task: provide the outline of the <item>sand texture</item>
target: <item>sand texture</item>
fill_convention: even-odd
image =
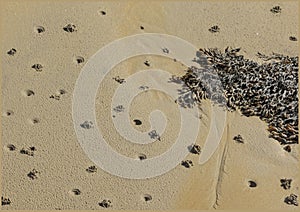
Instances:
[[[87,133],[90,124],[74,127],[73,102],[76,82],[85,66],[96,52],[109,43],[127,36],[149,33],[158,33],[176,36],[199,48],[215,48],[224,49],[228,46],[241,47],[240,53],[249,59],[263,63],[256,55],[258,51],[269,55],[273,52],[298,57],[298,41],[289,40],[290,35],[298,39],[299,5],[297,1],[220,2],[214,1],[80,1],[55,1],[3,0],[0,5],[1,11],[1,68],[2,88],[1,121],[2,168],[1,172],[2,210],[49,210],[150,209],[296,209],[299,207],[284,203],[285,198],[291,194],[299,195],[299,145],[293,145],[290,153],[285,151],[277,141],[269,137],[266,123],[256,117],[246,117],[238,111],[227,113],[219,145],[210,159],[205,164],[197,164],[201,155],[189,153],[183,160],[192,160],[193,166],[187,168],[179,163],[175,168],[162,175],[145,179],[129,179],[114,175],[104,170],[91,160],[77,138],[75,127]],[[143,163],[140,158],[147,157],[141,168],[148,167],[147,160],[163,154],[174,144],[180,132],[182,121],[180,109],[172,96],[156,90],[140,87],[141,93],[134,97],[126,111],[129,123],[116,121],[124,112],[121,102],[112,103],[116,90],[129,85],[131,76],[143,70],[149,71],[140,81],[132,80],[138,86],[144,86],[151,82],[153,86],[160,86],[166,75],[156,76],[155,70],[162,70],[170,75],[183,76],[188,67],[180,61],[157,55],[143,55],[129,58],[119,63],[107,73],[99,85],[96,95],[89,92],[93,85],[86,83],[86,98],[95,97],[95,121],[92,128],[99,131],[109,146],[117,153]],[[199,115],[188,109],[184,109],[190,117],[198,116],[199,127],[190,122],[186,124],[186,138],[195,134],[195,143],[203,149],[210,130],[213,113],[210,100],[204,100],[199,107]],[[150,113],[156,110],[162,111],[152,116],[160,127],[165,129],[155,140],[132,142],[122,136],[115,128],[119,128],[134,140],[136,132],[147,133],[151,128]],[[137,42],[141,49],[155,50],[155,46],[147,46],[147,39]],[[292,179],[291,187],[285,190],[281,185],[280,179]],[[78,116],[83,122],[88,112],[82,101],[83,109]],[[116,170],[133,176],[135,172],[120,166]],[[281,12],[275,14],[270,11],[276,4],[282,8]],[[245,143],[237,143],[233,138],[240,133]],[[220,29],[219,33],[213,33],[208,30],[216,24]],[[175,50],[183,55],[188,55],[188,51],[179,47]],[[121,57],[123,53],[116,51],[111,57]],[[115,156],[105,156],[112,163],[116,160]],[[105,64],[98,60],[96,69]],[[124,83],[117,82],[116,78],[125,79]],[[17,51],[13,54],[7,54],[12,48]],[[97,145],[91,154],[97,155]],[[103,166],[112,166],[108,161]]]

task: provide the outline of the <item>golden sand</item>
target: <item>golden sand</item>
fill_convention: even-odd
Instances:
[[[241,53],[250,59],[259,60],[254,56],[258,51],[268,54],[274,52],[289,55],[298,55],[298,42],[289,41],[289,36],[298,36],[298,5],[296,1],[282,2],[269,1],[253,2],[167,1],[31,1],[11,1],[1,1],[2,103],[2,196],[11,200],[11,204],[2,206],[2,210],[65,209],[102,209],[99,203],[106,199],[111,201],[113,209],[253,209],[294,209],[298,207],[285,204],[283,199],[291,193],[299,194],[299,179],[297,173],[299,162],[299,147],[288,153],[274,140],[268,137],[267,125],[256,117],[245,117],[236,112],[228,114],[225,128],[220,145],[211,159],[203,165],[198,164],[199,155],[189,154],[186,159],[193,160],[194,166],[188,169],[179,164],[176,168],[161,176],[142,180],[126,179],[112,175],[99,168],[93,173],[86,171],[91,166],[96,166],[87,156],[79,144],[74,129],[72,117],[72,101],[74,86],[84,64],[103,46],[117,39],[134,34],[151,32],[168,34],[177,36],[200,48],[216,47],[222,49],[227,46],[242,47]],[[99,88],[96,100],[96,116],[99,129],[111,147],[121,154],[134,158],[143,154],[150,158],[161,154],[171,146],[180,128],[180,115],[174,101],[165,94],[155,91],[143,93],[135,98],[131,105],[129,117],[143,121],[141,126],[131,126],[145,133],[150,127],[148,120],[149,113],[155,109],[161,110],[167,118],[168,124],[165,132],[161,138],[163,142],[157,142],[144,146],[131,143],[122,138],[114,128],[111,115],[111,98],[119,85],[112,78],[118,76],[125,79],[140,70],[151,68],[162,69],[178,76],[182,76],[187,67],[170,59],[157,56],[139,56],[122,62],[110,71]],[[199,134],[196,143],[203,147],[209,128],[211,111],[209,101],[205,101],[201,107],[203,133]],[[285,190],[279,185],[282,178],[293,178],[291,190]],[[279,14],[274,14],[269,11],[274,5],[280,5],[283,11]],[[244,144],[236,143],[232,138],[239,133],[245,140]],[[76,31],[69,33],[62,29],[69,24],[75,24]],[[21,154],[20,150],[35,147],[34,155]],[[221,28],[219,33],[212,34],[208,29],[216,24]],[[42,64],[41,72],[31,68],[35,64]],[[13,57],[6,53],[13,47],[17,52]],[[249,187],[249,181],[255,182],[257,187]],[[11,143],[16,149],[12,152],[8,147]],[[34,172],[36,177],[28,177],[29,172]],[[150,63],[150,67],[144,65],[145,60]]]

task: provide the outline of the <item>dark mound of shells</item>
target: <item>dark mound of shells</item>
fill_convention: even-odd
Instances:
[[[203,70],[195,67],[190,67],[187,71],[185,75],[181,78],[192,93],[193,99],[200,104],[202,99],[209,99],[216,103],[222,104],[230,111],[239,110],[244,116],[259,116],[261,120],[267,122],[269,127],[270,136],[278,141],[283,145],[290,144],[298,144],[298,57],[292,57],[274,53],[269,56],[259,53],[257,55],[261,60],[268,61],[261,64],[247,59],[242,55],[237,55],[241,48],[231,49],[227,47],[223,53],[217,49],[200,49],[199,54],[204,55],[208,60],[211,66],[204,67]],[[201,63],[201,59],[197,60]]]

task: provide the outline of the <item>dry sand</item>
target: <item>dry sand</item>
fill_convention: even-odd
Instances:
[[[288,154],[275,140],[268,138],[267,125],[258,118],[241,116],[239,112],[229,113],[220,145],[211,159],[203,165],[197,165],[198,155],[189,154],[186,159],[194,161],[194,166],[189,169],[180,165],[162,176],[143,180],[124,179],[110,174],[98,167],[97,172],[89,173],[85,170],[94,164],[87,156],[77,141],[72,118],[72,95],[76,81],[84,64],[102,47],[116,39],[135,34],[148,32],[163,33],[177,36],[200,48],[216,47],[222,49],[227,46],[242,47],[241,53],[250,59],[257,60],[255,55],[258,51],[268,54],[275,52],[294,56],[298,54],[298,42],[289,41],[289,36],[298,36],[298,5],[296,1],[283,2],[271,1],[252,2],[148,1],[13,1],[1,1],[1,18],[2,126],[2,196],[11,200],[11,204],[2,206],[2,210],[35,209],[104,209],[98,204],[104,199],[111,200],[113,209],[255,209],[296,209],[297,207],[285,204],[283,199],[293,192],[299,196],[299,149],[298,145]],[[145,133],[151,127],[148,118],[150,112],[157,109],[162,111],[167,118],[168,124],[160,142],[156,142],[146,146],[131,143],[122,138],[114,128],[111,115],[111,100],[115,91],[120,84],[111,79],[117,75],[125,79],[136,72],[146,69],[162,69],[178,76],[182,76],[186,67],[170,59],[157,56],[139,56],[124,61],[111,70],[99,88],[96,100],[96,118],[100,130],[111,147],[121,154],[134,158],[143,153],[149,158],[162,154],[172,145],[180,128],[180,115],[175,101],[165,94],[155,91],[145,92],[135,98],[131,105],[129,116],[133,119],[138,118],[143,124],[139,126],[131,126]],[[196,143],[203,147],[209,128],[211,112],[210,104],[207,100],[201,107],[201,132],[198,136]],[[282,178],[293,178],[291,190],[285,190],[279,185]],[[35,146],[34,156],[20,154],[20,149]],[[77,26],[77,31],[72,33],[65,32],[62,28],[71,23]],[[233,137],[240,133],[245,141],[244,145],[233,142]],[[283,11],[279,14],[272,14],[269,9],[279,4]],[[219,25],[220,33],[212,34],[207,30],[213,25]],[[31,179],[26,175],[35,168],[38,172],[36,179]],[[36,72],[31,66],[38,63],[43,65],[42,72]],[[6,54],[12,47],[18,52],[13,56]],[[84,62],[78,65],[76,61],[77,56],[84,57]],[[257,187],[252,188],[247,184],[250,180],[256,182]],[[17,148],[12,152],[6,147],[11,143]],[[37,26],[43,26],[45,31],[41,33],[36,32]],[[144,201],[145,194],[153,196],[151,201]],[[72,189],[80,189],[80,195],[75,195]],[[35,95],[27,96],[28,90],[32,90]],[[146,59],[150,63],[150,67],[145,66]]]

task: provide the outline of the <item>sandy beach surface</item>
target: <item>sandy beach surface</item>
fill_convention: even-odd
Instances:
[[[0,5],[1,11],[1,44],[2,112],[1,121],[2,168],[1,172],[2,210],[45,210],[152,209],[298,209],[297,205],[289,205],[284,202],[285,198],[291,194],[299,195],[299,145],[293,145],[290,153],[285,151],[277,141],[269,137],[268,125],[257,117],[245,117],[238,111],[228,113],[219,145],[210,159],[205,164],[198,164],[199,155],[190,153],[182,160],[192,160],[193,166],[187,168],[179,163],[176,167],[161,175],[142,179],[130,179],[113,175],[95,164],[87,154],[79,141],[75,130],[76,126],[84,132],[88,132],[90,125],[74,125],[74,118],[72,114],[74,95],[76,82],[85,66],[102,47],[118,39],[137,34],[158,33],[176,36],[190,43],[197,48],[215,48],[224,49],[228,46],[241,47],[240,53],[245,57],[258,62],[263,63],[256,55],[258,51],[267,54],[274,52],[291,56],[298,56],[298,41],[289,40],[290,35],[298,38],[299,12],[299,5],[297,1],[259,1],[255,2],[221,1],[77,1],[31,1],[3,0]],[[148,115],[156,109],[164,113],[165,129],[156,140],[145,145],[133,143],[121,136],[113,122],[123,111],[122,104],[113,105],[112,100],[118,87],[129,85],[131,76],[143,70],[163,70],[174,76],[183,76],[188,67],[177,60],[157,55],[141,55],[121,61],[104,76],[95,95],[95,115],[96,123],[92,126],[99,131],[109,146],[117,153],[132,158],[141,163],[140,158],[146,157],[146,161],[163,154],[174,144],[181,128],[182,120],[178,106],[170,95],[159,91],[140,87],[141,93],[133,98],[127,115],[132,122],[122,128],[122,124],[117,125],[126,131],[130,128],[147,134],[151,127]],[[212,114],[211,102],[205,99],[200,106],[199,131],[195,141],[202,149],[209,134]],[[159,84],[159,79],[149,74],[138,86],[143,86],[149,81]],[[281,185],[281,179],[292,179],[291,187],[285,190]],[[120,166],[116,170],[134,175],[135,171]],[[240,133],[245,143],[234,142],[233,138]],[[218,33],[211,33],[208,29],[216,25],[221,29]],[[282,12],[274,14],[270,11],[275,6],[280,6]],[[115,80],[117,76],[127,82],[119,83]],[[87,114],[88,109],[83,108],[81,116]],[[146,44],[142,41],[137,43],[145,48]],[[12,49],[17,51],[13,54],[7,54]],[[116,57],[122,53],[117,52],[111,57]],[[196,126],[188,126],[192,131]],[[115,157],[108,158],[113,163]],[[104,163],[109,168],[112,164]],[[91,150],[97,156],[96,146],[95,151]],[[83,90],[89,95],[89,90]],[[194,131],[186,135],[191,136]]]

